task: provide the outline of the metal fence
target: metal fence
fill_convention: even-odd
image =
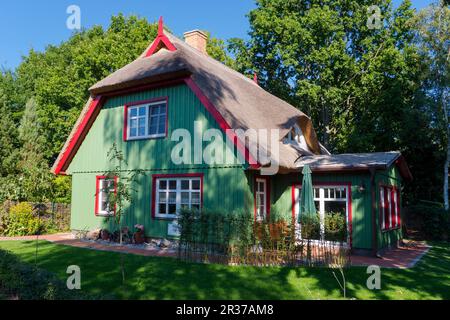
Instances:
[[[49,202],[47,203],[42,203],[26,202],[31,205],[34,214],[39,216],[43,221],[51,222],[57,230],[62,231],[66,231],[70,230],[70,220],[71,206],[70,204],[56,203]],[[3,203],[3,209],[7,214],[13,206],[19,203],[14,201],[7,201]]]
[[[350,250],[345,242],[329,241],[318,239],[300,239],[295,227],[283,222],[257,222],[247,219],[239,219],[231,217],[213,217],[215,218],[180,219],[180,239],[178,253],[178,258],[183,261],[190,262],[229,264],[234,265],[269,266],[346,266],[349,262]]]

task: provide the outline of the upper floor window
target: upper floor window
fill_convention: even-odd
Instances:
[[[148,139],[153,138],[165,137],[167,130],[167,101],[160,101],[130,106],[126,106],[126,122],[125,124],[126,140]]]
[[[305,138],[301,129],[298,125],[294,125],[284,139],[284,143],[292,144],[296,146],[300,147],[305,150],[310,151],[305,139]]]

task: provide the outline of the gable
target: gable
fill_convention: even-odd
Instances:
[[[204,167],[208,164],[178,165],[171,162],[171,151],[178,141],[171,141],[171,135],[175,129],[185,129],[189,131],[193,140],[195,120],[199,122],[204,130],[211,128],[221,130],[220,126],[212,114],[208,111],[190,88],[185,84],[172,85],[174,86],[156,88],[106,99],[99,113],[72,160],[66,172],[70,174],[77,172],[102,172],[108,169],[110,165],[106,155],[115,141],[119,148],[123,151],[128,163],[127,169],[157,170],[176,169],[183,167]],[[168,137],[157,139],[149,139],[133,141],[124,141],[123,137],[124,121],[124,106],[131,102],[158,98],[167,96],[168,102]],[[228,156],[234,159],[234,163],[239,164],[236,152],[227,146]],[[191,159],[194,160],[193,154],[194,150],[191,150]],[[225,135],[222,131],[222,138],[225,139]],[[208,143],[204,141],[203,146]]]

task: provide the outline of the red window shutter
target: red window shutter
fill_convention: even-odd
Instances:
[[[397,221],[399,228],[401,225],[401,214],[400,197],[400,193],[398,189],[396,189],[397,208]]]
[[[391,211],[392,227],[396,227],[398,226],[396,204],[396,195],[395,197],[396,192],[395,188],[391,188]]]
[[[389,205],[389,190],[387,187],[383,187],[384,189],[384,209],[385,225],[385,229],[389,229],[390,224]]]

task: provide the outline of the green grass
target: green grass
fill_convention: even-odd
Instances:
[[[116,253],[90,250],[59,245],[41,241],[37,265],[54,273],[64,281],[67,277],[66,270],[69,265],[77,265],[81,267],[82,290],[91,295],[107,295],[111,294],[120,299],[341,299],[343,296],[330,268],[299,268],[277,267],[263,268],[197,264],[188,264],[169,258],[147,257],[132,255],[125,255],[126,282],[123,286],[120,269],[120,254]],[[370,290],[366,288],[366,268],[354,267],[345,270],[347,282],[347,298],[366,299],[450,299],[450,244],[437,243],[414,269],[382,269],[381,278],[381,290]],[[0,248],[9,250],[25,262],[34,263],[35,241],[9,241],[0,243]]]

